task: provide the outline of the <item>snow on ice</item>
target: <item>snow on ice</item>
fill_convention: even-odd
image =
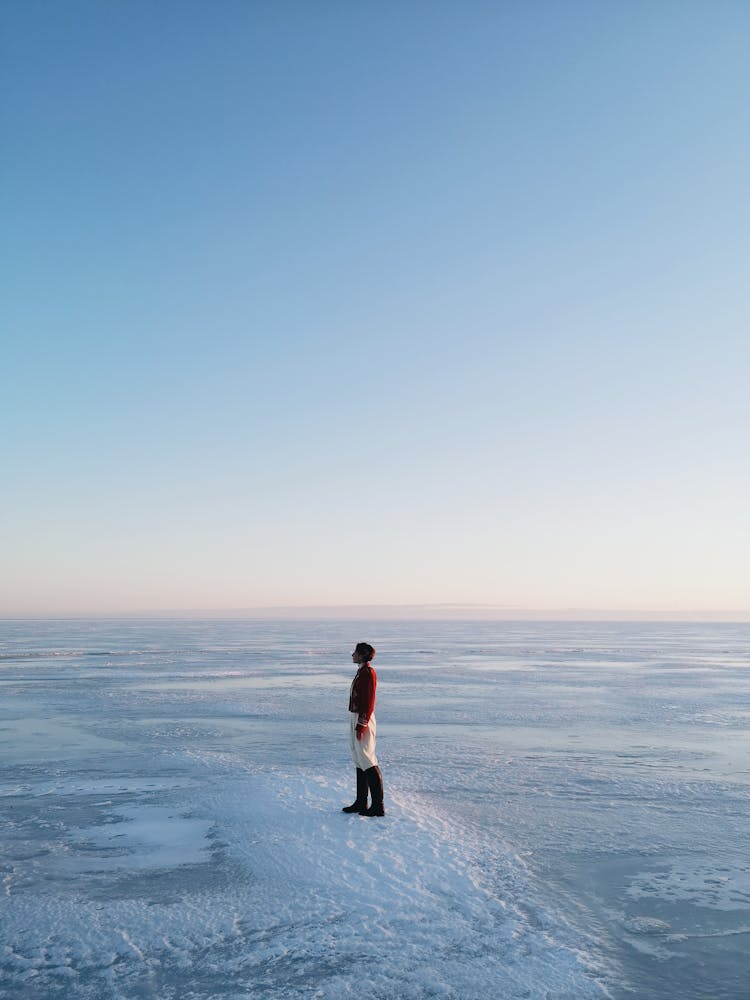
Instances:
[[[750,974],[749,763],[743,717],[749,705],[750,628],[738,627],[380,623],[378,716],[387,816],[380,821],[340,813],[355,791],[344,731],[352,623],[154,622],[18,623],[0,625],[0,743],[4,764],[0,794],[2,906],[0,910],[0,996],[15,1000],[50,998],[265,998],[426,997],[584,1000],[588,997],[741,1000]]]

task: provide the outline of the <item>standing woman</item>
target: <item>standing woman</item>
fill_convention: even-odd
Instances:
[[[365,816],[384,816],[382,777],[375,752],[376,738],[376,721],[374,713],[376,697],[377,676],[370,663],[375,655],[375,648],[366,642],[359,642],[351,658],[359,667],[351,686],[349,702],[350,724],[350,747],[356,768],[357,786],[357,797],[353,804],[342,809],[347,813],[358,813]],[[368,788],[372,804],[367,808]]]

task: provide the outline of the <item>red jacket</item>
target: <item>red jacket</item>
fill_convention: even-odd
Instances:
[[[375,708],[377,677],[376,673],[369,662],[361,665],[353,680],[350,691],[349,706],[349,711],[358,713],[357,726],[367,726]]]

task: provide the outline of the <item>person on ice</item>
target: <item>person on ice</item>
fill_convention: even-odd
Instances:
[[[349,703],[349,731],[351,752],[356,769],[357,791],[355,803],[342,809],[347,813],[358,813],[364,816],[384,816],[382,777],[375,752],[376,740],[376,722],[374,713],[376,697],[377,677],[371,663],[376,651],[369,643],[359,642],[352,654],[353,663],[360,665],[351,685]],[[371,797],[371,806],[367,807],[368,789]]]

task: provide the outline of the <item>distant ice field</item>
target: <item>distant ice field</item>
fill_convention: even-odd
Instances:
[[[725,624],[169,621],[0,621],[0,997],[14,1000],[128,998],[426,998],[747,1000],[750,967],[750,626]],[[386,818],[368,819],[339,812],[355,795],[345,719],[354,642],[364,639],[378,647],[378,747],[386,793]]]

